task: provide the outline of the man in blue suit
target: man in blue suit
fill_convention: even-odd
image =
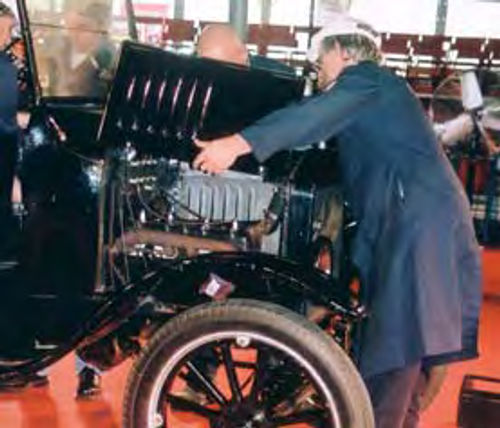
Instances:
[[[15,24],[15,17],[11,9],[0,1],[0,257],[5,256],[9,249],[10,235],[12,229],[11,206],[11,196],[17,153],[17,147],[18,129],[16,119],[18,100],[17,71],[5,52],[6,47],[10,41],[12,30]]]
[[[432,129],[419,102],[403,80],[378,65],[379,35],[368,25],[340,14],[315,36],[309,59],[318,65],[319,83],[323,90],[321,94],[275,112],[235,135],[209,142],[196,142],[202,150],[193,164],[203,171],[215,173],[225,170],[241,155],[251,152],[260,160],[264,160],[277,151],[306,145],[337,136],[342,184],[358,225],[351,256],[360,273],[362,284],[362,299],[371,314],[362,327],[356,354],[358,366],[370,393],[378,427],[388,428],[415,427],[419,419],[415,407],[418,379],[423,369],[477,356],[477,333],[481,296],[481,263],[466,196]]]

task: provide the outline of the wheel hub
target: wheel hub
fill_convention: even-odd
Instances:
[[[231,426],[239,428],[264,428],[268,426],[265,412],[261,409],[258,409],[247,403],[238,403],[229,407],[222,417],[220,422],[217,426],[221,428]]]

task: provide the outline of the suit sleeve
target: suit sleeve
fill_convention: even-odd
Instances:
[[[258,121],[240,132],[244,139],[251,145],[253,153],[259,161],[264,161],[277,151],[296,148],[328,139],[341,131],[354,121],[360,110],[367,107],[375,99],[377,91],[377,84],[351,76],[346,76],[341,80],[329,91],[276,111]]]
[[[18,100],[17,87],[17,78],[15,68],[0,57],[0,132],[5,134],[15,132],[16,128],[15,120]]]

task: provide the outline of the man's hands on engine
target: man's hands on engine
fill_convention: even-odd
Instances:
[[[235,134],[230,136],[210,141],[205,141],[195,140],[196,146],[202,149],[193,162],[193,167],[207,173],[220,173],[228,169],[236,160],[240,156],[251,152],[251,147],[245,139],[239,134]]]

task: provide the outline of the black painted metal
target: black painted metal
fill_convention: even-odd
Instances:
[[[190,160],[194,153],[193,138],[212,139],[236,132],[270,112],[302,97],[303,85],[302,80],[275,75],[269,72],[232,65],[206,59],[179,56],[153,47],[128,42],[123,45],[117,71],[99,134],[99,142],[108,147],[125,147],[128,142],[141,153],[175,158],[181,160]]]
[[[36,372],[75,349],[101,367],[108,368],[139,349],[133,338],[147,325],[152,332],[167,320],[184,310],[215,297],[203,293],[202,286],[212,274],[233,285],[226,297],[248,297],[278,303],[304,314],[309,305],[320,305],[352,322],[362,315],[345,300],[345,293],[332,283],[331,277],[298,263],[260,253],[218,253],[169,260],[155,257],[147,248],[141,253],[135,254],[115,245],[121,236],[141,229],[140,205],[127,177],[130,152],[126,142],[131,142],[143,153],[181,159],[192,152],[190,145],[193,135],[209,138],[234,132],[268,112],[300,97],[303,82],[193,58],[189,59],[130,43],[124,45],[122,58],[102,124],[99,142],[103,151],[83,150],[75,141],[91,139],[89,146],[98,147],[90,135],[99,119],[99,107],[78,99],[49,99],[34,110],[32,123],[24,139],[20,169],[25,207],[19,229],[19,245],[13,257],[0,263],[0,384]],[[301,208],[289,228],[310,222],[311,206],[292,199],[292,203]],[[298,258],[309,237],[305,236],[296,252]],[[26,17],[21,21],[29,35],[29,22]],[[114,354],[116,340],[121,345],[120,355]],[[166,223],[159,222],[156,229],[165,231]],[[166,137],[162,133],[164,122],[169,126]],[[89,122],[83,121],[84,114],[90,114]]]

